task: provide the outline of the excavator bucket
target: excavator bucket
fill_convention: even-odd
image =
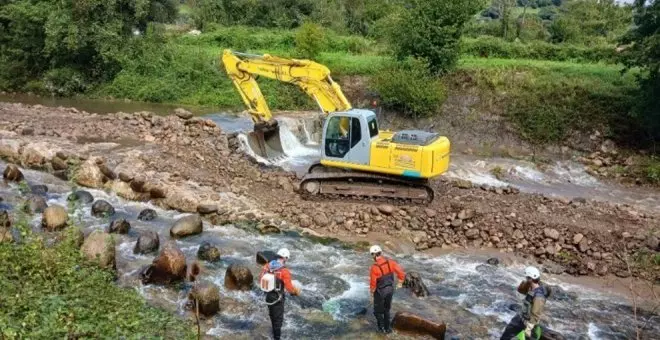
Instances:
[[[248,133],[247,138],[249,146],[257,155],[266,159],[273,159],[284,155],[284,151],[282,147],[281,139],[278,125],[264,127],[256,125],[253,132]]]

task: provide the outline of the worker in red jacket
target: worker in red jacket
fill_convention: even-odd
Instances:
[[[390,312],[392,299],[395,288],[394,273],[398,278],[397,288],[401,287],[405,277],[405,273],[396,261],[386,258],[382,254],[382,250],[377,244],[370,248],[370,253],[375,263],[371,266],[370,273],[370,290],[372,302],[374,308],[374,312],[377,322],[379,331],[385,333],[392,333],[391,326]]]
[[[280,340],[284,314],[285,290],[293,295],[300,295],[300,288],[294,286],[291,279],[291,274],[288,268],[285,267],[286,262],[289,258],[290,254],[287,248],[283,248],[278,251],[277,258],[271,261],[265,265],[259,277],[261,289],[266,293],[266,303],[268,306],[272,327],[273,337],[276,340]]]

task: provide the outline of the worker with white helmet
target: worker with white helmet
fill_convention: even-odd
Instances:
[[[266,303],[268,306],[272,327],[273,336],[275,340],[279,340],[281,336],[281,331],[284,313],[285,290],[294,295],[300,295],[300,288],[294,286],[292,282],[290,270],[284,266],[290,257],[289,249],[283,248],[277,252],[277,258],[271,261],[265,265],[259,277],[260,287],[266,294]]]
[[[385,333],[391,333],[391,325],[390,312],[392,299],[394,291],[394,273],[398,278],[398,282],[397,286],[400,288],[405,277],[405,273],[396,261],[386,258],[382,255],[382,249],[377,245],[373,245],[370,249],[370,253],[375,263],[371,266],[370,273],[370,290],[372,302],[374,309],[374,314],[376,318],[379,331]]]
[[[539,339],[541,334],[541,329],[539,323],[546,301],[550,294],[550,288],[541,283],[541,273],[536,267],[530,266],[525,269],[525,274],[526,278],[518,287],[518,292],[525,295],[522,308],[518,314],[512,319],[506,327],[500,339],[503,340],[508,340],[519,337],[519,335],[523,330],[527,339]]]

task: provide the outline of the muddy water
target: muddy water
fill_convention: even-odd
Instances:
[[[633,205],[648,211],[660,211],[660,195],[657,190],[637,187],[628,187],[614,183],[603,182],[587,173],[584,166],[574,161],[557,161],[542,169],[532,162],[506,158],[490,158],[471,156],[460,154],[451,154],[450,170],[444,176],[451,178],[468,180],[477,185],[500,186],[514,186],[525,192],[564,197],[570,199],[580,197],[588,199]],[[311,163],[320,159],[319,147],[320,135],[317,127],[313,126],[312,119],[278,117],[283,147],[287,157],[270,160],[257,156],[244,142],[245,151],[261,163],[277,165],[296,172],[300,176],[304,174]],[[225,129],[232,131],[243,132],[252,130],[252,124],[248,118],[238,118],[220,114],[214,114],[208,116]],[[496,176],[493,169],[500,168],[500,173]]]
[[[129,113],[143,111],[148,111],[163,115],[172,114],[176,108],[182,107],[196,114],[208,114],[216,111],[215,108],[179,105],[175,105],[117,100],[106,100],[82,98],[63,98],[22,94],[0,94],[0,102],[22,103],[32,105],[41,105],[49,107],[72,107],[92,113],[103,114],[119,112],[125,112]]]
[[[379,338],[372,331],[375,327],[371,311],[364,315],[360,314],[368,302],[367,269],[371,263],[368,255],[335,245],[322,245],[292,233],[266,236],[235,226],[218,226],[205,223],[203,234],[176,241],[189,260],[195,259],[200,242],[209,241],[218,246],[222,254],[221,261],[214,264],[204,263],[202,278],[223,287],[225,269],[232,263],[247,265],[256,276],[259,269],[254,261],[255,253],[259,250],[287,247],[293,252],[289,266],[296,281],[303,286],[302,296],[288,298],[284,327],[285,339],[358,339]],[[430,319],[448,322],[448,338],[486,339],[497,338],[513,313],[519,298],[514,290],[522,274],[523,266],[496,267],[485,264],[486,257],[479,255],[444,255],[436,256],[397,254],[397,258],[406,270],[420,272],[431,293],[430,297],[422,299],[413,297],[405,290],[397,290],[392,311],[410,311]],[[547,326],[563,333],[569,339],[628,339],[633,337],[635,324],[630,306],[624,296],[562,281],[561,277],[548,277],[547,282],[558,287],[554,296],[547,304]],[[169,227],[175,219],[184,215],[171,211],[165,211],[144,203],[128,202],[99,190],[90,190],[96,199],[105,199],[112,203],[117,212],[114,218],[126,217],[132,225],[131,233],[119,237],[117,266],[119,274],[119,284],[136,289],[152,303],[182,316],[191,316],[184,311],[185,297],[189,286],[161,287],[141,284],[138,279],[139,269],[153,260],[153,255],[133,255],[132,250],[140,231],[153,230],[159,234],[162,244],[169,239]],[[256,289],[249,292],[232,292],[221,289],[221,313],[203,323],[208,337],[232,339],[266,339],[270,330],[262,293]],[[24,171],[30,184],[47,184],[50,190],[47,196],[48,203],[66,205],[66,199],[71,189],[67,183],[48,175],[32,171]],[[90,204],[76,209],[75,216],[87,233],[106,226],[109,220],[90,216]],[[0,185],[1,208],[11,209],[23,199],[16,184]],[[157,210],[158,218],[149,222],[136,221],[137,214],[146,207]],[[660,333],[660,322],[649,322],[646,339]],[[32,221],[35,230],[39,230],[40,215],[35,215]],[[646,320],[650,315],[639,313],[640,320]],[[395,338],[409,338],[398,333]]]

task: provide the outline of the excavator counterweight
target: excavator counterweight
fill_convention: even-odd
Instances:
[[[274,158],[284,154],[281,143],[277,121],[273,117],[254,77],[261,76],[296,85],[316,101],[325,117],[321,145],[321,161],[310,167],[309,172],[300,182],[300,191],[306,197],[340,196],[345,197],[399,199],[429,202],[433,200],[433,191],[428,184],[428,180],[448,171],[450,144],[448,139],[435,133],[413,130],[407,130],[398,132],[380,131],[376,116],[372,111],[352,108],[338,84],[333,81],[327,67],[309,60],[288,59],[265,55],[254,55],[224,50],[222,61],[228,74],[241,96],[254,123],[254,131],[248,134],[248,142],[253,151],[265,158]]]

